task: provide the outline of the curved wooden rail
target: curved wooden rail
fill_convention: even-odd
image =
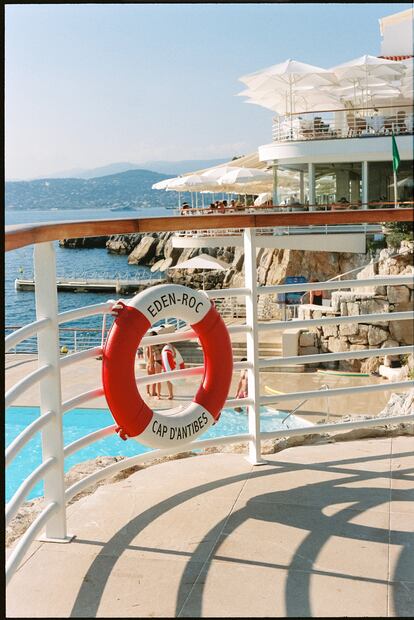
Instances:
[[[33,244],[67,238],[101,236],[120,234],[150,232],[233,229],[242,228],[259,228],[283,226],[298,226],[321,225],[376,223],[399,221],[413,221],[413,208],[394,208],[390,209],[368,209],[325,212],[264,213],[182,216],[115,219],[53,222],[47,223],[6,226],[5,247],[7,251]]]

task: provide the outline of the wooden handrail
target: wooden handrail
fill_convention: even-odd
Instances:
[[[136,218],[54,222],[37,224],[6,225],[5,248],[8,251],[33,244],[58,240],[64,238],[103,236],[118,234],[175,231],[236,229],[241,228],[261,228],[283,226],[296,226],[377,223],[397,221],[413,221],[414,208],[372,209],[333,211],[278,213],[221,214],[208,215]]]

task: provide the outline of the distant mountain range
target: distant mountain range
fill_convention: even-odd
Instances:
[[[118,210],[134,210],[141,207],[160,207],[171,208],[177,206],[177,193],[151,189],[153,184],[168,177],[168,175],[149,170],[137,169],[124,172],[87,179],[75,178],[50,178],[28,181],[7,181],[5,185],[5,205],[8,210],[23,210],[34,209],[38,210],[61,209],[101,209],[112,208]]]
[[[195,160],[169,161],[149,161],[138,164],[127,162],[120,162],[107,165],[92,169],[86,169],[78,168],[43,176],[33,180],[67,178],[74,178],[87,179],[122,173],[131,170],[140,170],[138,169],[153,170],[171,176],[179,175],[200,169],[215,166],[229,161],[230,157],[225,159]]]

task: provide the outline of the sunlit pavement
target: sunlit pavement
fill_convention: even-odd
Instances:
[[[166,462],[137,472],[121,482],[100,486],[96,492],[68,507],[69,532],[77,536],[70,544],[34,542],[8,588],[7,617],[307,617],[314,616],[393,617],[414,616],[414,462],[412,437],[396,437],[290,448],[274,455],[266,455],[266,464],[255,468],[240,454],[213,454]]]

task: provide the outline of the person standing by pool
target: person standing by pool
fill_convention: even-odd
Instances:
[[[242,369],[240,373],[239,383],[238,384],[235,398],[247,398],[248,394],[248,378],[247,369]],[[242,412],[242,407],[235,407],[235,411]],[[247,361],[247,357],[243,357],[240,361]]]
[[[150,375],[158,373],[162,371],[161,354],[161,345],[149,345],[145,348],[144,355],[145,353],[147,375]],[[161,396],[161,383],[147,384],[147,394],[150,396],[155,396],[159,399]],[[150,331],[150,336],[155,336],[158,334],[154,331]]]
[[[164,372],[169,372],[177,369],[184,365],[177,362],[177,350],[172,344],[168,343],[162,348],[162,368]],[[171,382],[167,380],[168,398],[170,400],[174,399],[173,392],[173,387]]]

